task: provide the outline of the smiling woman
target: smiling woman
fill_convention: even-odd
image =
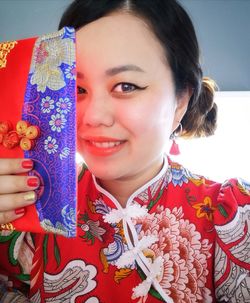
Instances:
[[[171,71],[163,59],[163,50],[161,44],[153,37],[151,32],[140,19],[128,14],[117,13],[100,19],[83,27],[77,32],[78,64],[78,71],[84,71],[84,78],[79,78],[78,87],[85,90],[84,94],[78,94],[78,135],[79,151],[83,156],[89,168],[95,176],[99,178],[109,192],[115,195],[117,185],[113,185],[115,180],[121,184],[126,184],[127,192],[126,196],[130,195],[144,182],[148,182],[161,167],[163,162],[163,154],[162,150],[167,142],[166,137],[170,137],[174,121],[180,121],[184,113],[189,97],[188,91],[182,94],[180,98],[176,97]],[[133,178],[133,183],[124,181]],[[147,146],[149,142],[155,142],[151,146]],[[130,37],[128,45],[126,37]],[[113,41],[117,43],[113,48]],[[108,156],[104,160],[101,156]],[[84,41],[90,41],[87,45]],[[126,199],[122,203],[126,204]]]
[[[174,0],[75,0],[65,12],[60,23],[60,27],[69,26],[76,30],[77,78],[77,150],[86,163],[79,174],[78,197],[77,237],[71,238],[50,234],[2,234],[0,240],[4,257],[0,260],[4,275],[8,274],[16,287],[20,286],[15,279],[23,280],[22,272],[26,273],[31,285],[27,295],[32,302],[75,302],[102,303],[119,302],[154,303],[158,302],[179,303],[246,302],[250,300],[249,272],[250,268],[249,250],[250,240],[248,231],[250,210],[250,184],[240,179],[231,179],[224,183],[212,181],[191,172],[180,164],[171,160],[165,152],[171,136],[181,123],[184,137],[210,136],[214,131],[217,119],[217,108],[214,102],[215,83],[211,79],[203,77],[199,59],[199,48],[192,22],[183,8]],[[0,224],[8,218],[15,219],[14,211],[7,202],[15,200],[18,189],[5,186],[8,180],[16,181],[16,173],[8,159],[0,159]],[[56,103],[59,113],[51,115],[50,125],[58,133],[64,126],[64,116],[71,101],[64,98]],[[58,143],[48,136],[46,143],[47,150],[51,155],[57,151]],[[42,109],[47,112],[54,105],[48,97],[41,101]],[[19,263],[11,261],[7,256],[18,252]],[[73,215],[64,210],[65,221]],[[26,192],[26,187],[19,186],[18,192]],[[10,276],[15,267],[15,277]]]

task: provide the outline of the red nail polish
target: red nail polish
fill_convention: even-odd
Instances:
[[[27,169],[31,169],[33,166],[33,161],[31,160],[23,160],[21,164],[22,168]]]
[[[15,214],[17,215],[21,215],[25,213],[25,208],[19,208],[15,210]]]
[[[37,187],[39,183],[37,178],[31,177],[29,179],[28,177],[27,184],[29,187]]]

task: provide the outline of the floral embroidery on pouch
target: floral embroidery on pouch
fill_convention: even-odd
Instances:
[[[44,148],[49,154],[53,153],[53,154],[57,152],[58,146],[56,139],[51,137],[52,136],[48,136],[46,140],[44,142]]]
[[[75,80],[74,77],[68,77],[68,71],[74,69],[75,63],[75,59],[74,42],[70,37],[66,37],[62,39],[49,39],[54,38],[56,34],[52,34],[48,35],[46,40],[40,41],[39,45],[35,49],[35,53],[32,62],[31,70],[33,73],[31,77],[30,81],[32,85],[37,85],[37,90],[44,93],[47,88],[54,90],[58,90],[65,87],[66,83],[64,78],[64,74],[60,66],[65,63],[67,66],[65,70],[66,76],[69,80]]]
[[[46,98],[42,98],[41,105],[42,114],[43,113],[50,113],[52,109],[53,110],[54,108],[54,100],[50,98],[52,97],[48,96],[44,97]]]
[[[60,114],[66,114],[71,111],[72,102],[68,99],[70,98],[59,98],[59,101],[56,103],[57,107],[56,111]]]
[[[38,196],[36,207],[39,217],[40,224],[45,231],[54,232],[69,237],[75,237],[77,228],[76,217],[76,170],[75,165],[76,143],[76,125],[75,121],[76,117],[75,87],[76,83],[74,78],[67,77],[68,71],[74,69],[75,65],[75,33],[73,28],[66,27],[58,32],[42,36],[37,39],[34,46],[31,65],[25,97],[24,107],[22,115],[23,119],[31,123],[38,122],[41,130],[41,135],[34,150],[24,155],[34,160],[35,164],[32,174],[37,174],[42,182],[43,193]]]

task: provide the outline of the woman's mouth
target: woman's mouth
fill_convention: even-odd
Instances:
[[[122,141],[112,142],[101,142],[89,141],[90,143],[91,144],[99,148],[111,148],[117,146],[122,143]]]
[[[96,156],[110,156],[114,154],[119,152],[124,146],[126,140],[121,140],[110,138],[99,137],[97,138],[84,138],[85,146],[86,150],[91,154],[95,155]]]

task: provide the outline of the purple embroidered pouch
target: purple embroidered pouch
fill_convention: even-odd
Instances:
[[[65,27],[61,30],[54,33],[41,36],[36,39],[34,44],[30,68],[27,78],[27,84],[24,98],[22,106],[22,115],[19,119],[26,121],[30,125],[34,125],[40,129],[40,133],[33,148],[29,150],[24,151],[24,157],[33,159],[35,164],[33,169],[29,174],[36,175],[41,179],[41,185],[37,193],[38,199],[35,205],[35,213],[30,206],[25,216],[9,224],[3,224],[1,228],[14,229],[23,231],[40,232],[51,232],[68,237],[76,237],[77,182],[76,161],[76,73],[75,44],[75,34],[74,29]],[[19,55],[21,58],[21,50],[22,40],[16,42],[20,50]],[[14,55],[15,48],[10,52]],[[10,62],[11,56],[8,57]]]

